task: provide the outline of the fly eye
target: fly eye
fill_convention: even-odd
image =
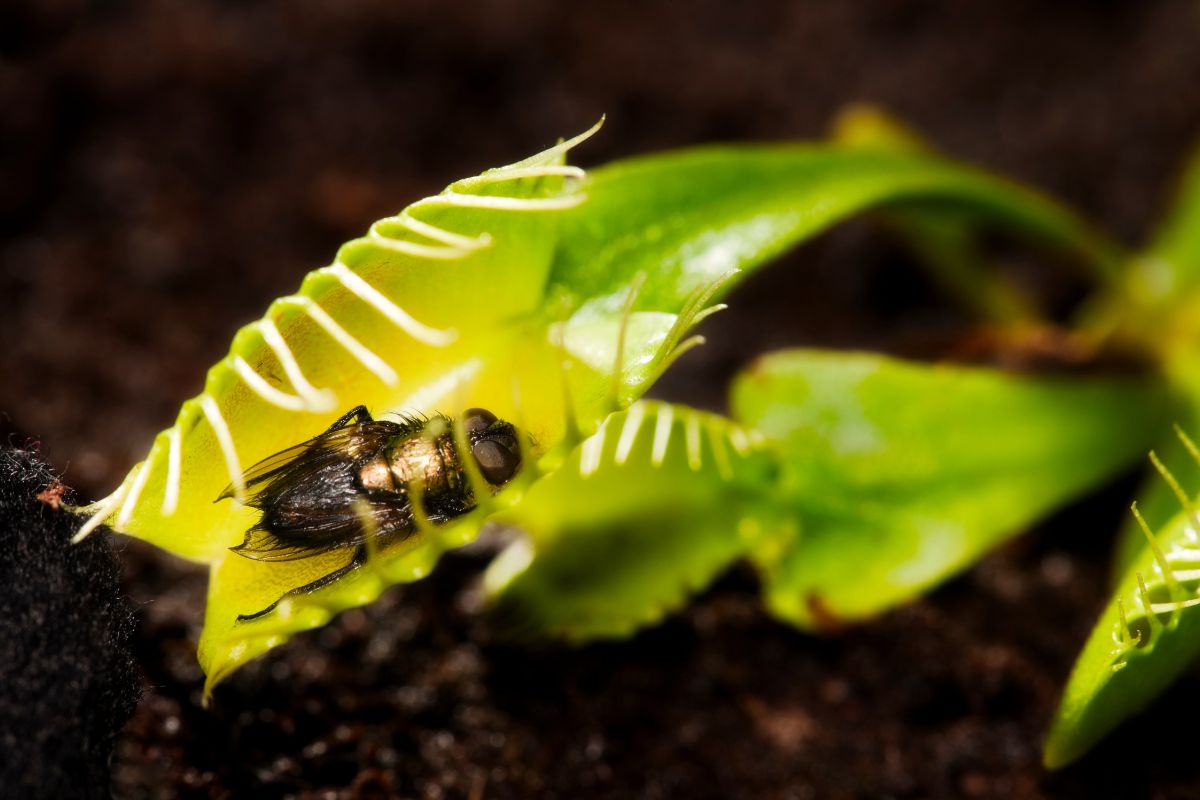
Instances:
[[[499,441],[489,440],[481,440],[472,446],[471,451],[484,478],[492,485],[499,486],[512,478],[521,464],[520,454]]]
[[[481,432],[497,422],[497,417],[488,410],[480,408],[472,408],[464,412],[463,421],[463,427],[466,433],[473,434]]]

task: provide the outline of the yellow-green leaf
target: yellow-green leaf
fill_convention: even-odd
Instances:
[[[797,350],[764,356],[735,382],[732,405],[735,419],[760,431],[779,452],[786,471],[783,492],[791,497],[801,524],[796,546],[771,558],[762,558],[768,604],[778,616],[806,628],[818,628],[832,619],[859,621],[911,598],[973,562],[992,547],[1056,507],[1105,480],[1139,456],[1161,427],[1164,393],[1153,381],[1016,375],[988,368],[912,363],[878,355]]]
[[[529,533],[498,558],[489,571],[487,583],[503,622],[520,634],[558,636],[575,642],[628,635],[640,627],[657,622],[763,538],[785,528],[772,522],[775,466],[772,456],[762,449],[758,435],[719,416],[677,405],[643,401],[608,419],[596,433],[573,451],[563,466],[534,485],[517,506],[499,517]]]

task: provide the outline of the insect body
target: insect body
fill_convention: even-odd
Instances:
[[[420,487],[420,509],[432,524],[444,523],[470,510],[476,503],[449,418],[439,417],[433,420],[410,418],[397,422],[373,419],[364,406],[358,406],[334,423],[327,431],[307,441],[268,457],[245,472],[248,503],[263,515],[233,552],[247,558],[265,562],[292,561],[340,549],[354,550],[348,564],[283,596],[307,593],[329,584],[365,563],[369,536],[383,544],[400,541],[417,532],[417,519],[412,494]],[[465,411],[461,425],[479,474],[494,488],[507,483],[521,466],[521,447],[515,427],[482,408]],[[253,619],[270,612],[278,601],[258,612],[239,616],[239,620]],[[233,497],[233,487],[228,487],[217,500]]]

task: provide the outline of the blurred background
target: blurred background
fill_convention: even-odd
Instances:
[[[624,156],[714,141],[819,138],[839,108],[856,100],[878,102],[914,124],[947,151],[1045,187],[1127,238],[1140,236],[1162,207],[1173,169],[1200,127],[1200,10],[1195,2],[932,2],[925,0],[730,3],[513,0],[455,3],[408,0],[341,0],[267,3],[98,0],[41,0],[0,6],[0,401],[10,428],[41,437],[52,460],[85,494],[106,494],[225,351],[232,333],[369,224],[454,180],[524,156],[609,116],[604,132],[575,155],[586,167]],[[840,250],[793,259],[806,270],[801,286],[827,295],[786,333],[791,343],[838,338],[837,318],[890,288],[918,301],[920,274],[872,269],[863,253]]]
[[[231,334],[372,222],[458,178],[528,155],[609,115],[605,129],[573,156],[581,164],[713,141],[820,139],[839,108],[858,100],[878,103],[910,122],[946,151],[1045,188],[1133,243],[1162,212],[1179,162],[1200,130],[1200,4],[1192,2],[850,0],[754,2],[315,0],[244,3],[165,0],[7,0],[0,16],[0,436],[39,439],[44,454],[86,498],[108,493],[227,349]],[[836,645],[812,643],[765,620],[737,574],[685,618],[627,645],[548,654],[533,677],[521,673],[524,651],[453,643],[485,635],[461,605],[459,578],[407,589],[272,658],[212,715],[195,709],[191,653],[204,577],[132,546],[129,584],[160,605],[144,610],[142,663],[154,685],[117,760],[120,793],[140,797],[157,784],[207,793],[273,780],[293,791],[354,784],[369,763],[385,790],[424,796],[551,796],[1038,796],[1048,788],[1037,767],[1037,738],[1101,591],[1104,545],[1066,565],[1082,578],[1066,593],[1042,567],[1062,554],[1034,545],[1032,551],[1002,554],[930,599]],[[688,357],[659,392],[719,408],[726,375],[763,348],[800,343],[917,352],[962,330],[963,320],[870,223],[855,223],[813,243],[743,286],[709,328],[710,346]],[[409,745],[347,697],[377,690],[354,667],[373,648],[412,649],[376,704],[408,720]],[[917,704],[867,736],[860,724],[891,704],[888,677],[859,661],[902,659],[915,670]],[[1050,617],[1042,634],[1014,632],[985,610],[1008,581],[1026,581],[1025,617]],[[1070,305],[1076,286],[1031,264],[1024,273],[1051,304]],[[943,646],[977,660],[971,673],[931,664]],[[1101,771],[1100,777],[1053,779],[1063,797],[1093,780],[1128,780]],[[539,682],[575,687],[538,712]],[[430,721],[420,698],[392,696],[408,683],[434,694]],[[314,775],[341,741],[354,756]],[[287,694],[330,681],[321,670],[343,671],[338,688]],[[987,717],[992,701],[1016,709],[999,721]],[[656,722],[638,715],[655,702],[668,708]],[[478,704],[484,722],[461,717]],[[361,744],[375,733],[392,744]]]

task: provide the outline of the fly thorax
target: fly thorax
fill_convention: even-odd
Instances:
[[[460,491],[464,484],[452,436],[447,434],[433,438],[415,436],[398,443],[391,451],[389,462],[391,474],[397,486],[421,485],[425,494],[431,496]]]

